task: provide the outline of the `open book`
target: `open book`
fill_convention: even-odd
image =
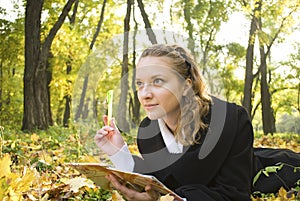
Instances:
[[[153,176],[149,175],[145,175],[137,173],[122,171],[108,166],[102,165],[98,163],[68,163],[68,165],[74,168],[91,180],[97,185],[104,189],[110,189],[110,182],[104,177],[108,174],[113,174],[118,178],[120,182],[125,182],[128,187],[136,190],[140,192],[144,191],[145,186],[149,184],[151,185],[153,190],[157,191],[163,195],[169,194],[175,197],[175,199],[181,200],[180,196],[177,195],[157,179]]]

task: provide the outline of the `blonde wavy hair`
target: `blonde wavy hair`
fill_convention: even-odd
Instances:
[[[182,144],[187,146],[199,143],[201,136],[199,130],[207,129],[207,125],[203,121],[204,117],[208,114],[210,106],[211,100],[207,93],[206,87],[200,72],[199,68],[196,63],[193,57],[186,49],[175,44],[165,45],[167,44],[158,44],[151,46],[144,50],[140,58],[149,56],[158,57],[165,57],[169,58],[172,63],[172,67],[184,80],[191,79],[191,87],[186,96],[182,99],[181,106],[181,117],[178,121],[177,126],[174,133],[175,139]]]

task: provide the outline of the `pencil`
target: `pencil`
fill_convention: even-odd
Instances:
[[[107,124],[110,125],[110,122],[112,117],[112,113],[113,97],[113,90],[109,90],[107,93],[107,97],[108,109],[108,119]]]

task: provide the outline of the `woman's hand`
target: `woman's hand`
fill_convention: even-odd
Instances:
[[[118,190],[128,201],[157,201],[159,198],[159,193],[153,190],[152,190],[150,185],[147,185],[145,188],[145,192],[139,192],[132,189],[128,188],[124,185],[123,185],[112,175],[110,174],[105,177],[113,184],[113,185],[117,191]]]
[[[111,118],[110,125],[107,125],[108,121],[108,119],[106,115],[105,116],[104,114],[103,119],[105,126],[96,132],[96,134],[94,138],[94,140],[96,144],[102,151],[110,156],[113,155],[119,151],[125,144],[125,143],[121,135],[121,134],[115,124],[115,120]]]

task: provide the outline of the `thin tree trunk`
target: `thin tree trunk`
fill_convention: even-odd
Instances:
[[[271,106],[271,97],[267,80],[267,56],[270,51],[271,46],[269,46],[266,52],[262,40],[259,40],[260,59],[260,63],[261,81],[260,79],[261,93],[262,112],[263,130],[265,135],[269,134],[270,133],[272,134],[276,132],[275,123],[275,119],[273,110]],[[262,24],[261,17],[259,17],[258,24],[260,32],[262,29]]]
[[[85,103],[85,99],[86,91],[88,86],[89,78],[89,73],[86,73],[83,84],[83,86],[80,101],[80,102],[76,111],[75,120],[77,121],[81,116],[83,119],[88,116],[86,109],[82,108],[85,106],[85,108],[87,107]],[[98,22],[96,30],[93,36],[93,38],[90,44],[90,51],[92,50],[95,44],[97,38],[99,34],[104,20],[104,16],[105,8],[107,0],[104,0],[101,11],[99,22]],[[94,108],[93,109],[93,111],[96,111],[96,108]],[[95,106],[97,104],[93,104],[93,108]],[[82,113],[85,111],[85,114]]]
[[[151,27],[150,21],[149,21],[147,13],[145,12],[144,5],[142,1],[143,0],[137,0],[138,4],[138,6],[140,9],[141,13],[145,26],[147,34],[149,39],[152,44],[157,44],[156,36],[155,35]]]
[[[262,112],[263,126],[263,130],[265,135],[270,133],[272,134],[276,132],[275,123],[275,119],[273,110],[271,106],[271,97],[267,81],[267,68],[266,57],[267,55],[265,54],[263,46],[260,47],[261,65],[261,94]]]
[[[104,0],[103,3],[100,16],[100,19],[97,25],[96,31],[93,37],[92,41],[90,45],[90,50],[92,50],[94,46],[96,39],[98,36],[100,32],[102,24],[103,24],[104,18],[105,8],[107,1],[108,0]]]
[[[297,7],[296,7],[292,10],[283,18],[279,27],[270,41],[264,43],[264,41],[261,37],[259,40],[260,54],[261,62],[260,66],[261,72],[261,92],[262,112],[263,126],[264,134],[272,133],[276,132],[275,121],[274,111],[271,104],[272,103],[271,98],[271,96],[268,84],[267,77],[268,70],[267,69],[267,56],[270,54],[271,48],[275,41],[278,37],[285,24],[285,22],[297,9]],[[262,21],[261,17],[259,17],[258,24],[259,30],[262,31]],[[267,49],[265,51],[264,45],[266,44]]]
[[[67,93],[64,97],[65,101],[65,105],[63,117],[63,125],[64,127],[68,127],[69,125],[69,121],[71,113],[71,103],[72,99],[71,95],[67,92]],[[73,29],[75,23],[77,11],[79,0],[76,0],[73,9],[73,13],[69,19],[70,21],[71,29]],[[67,63],[66,61],[67,70],[66,68],[66,72],[67,78],[70,73],[71,73],[72,69],[72,63],[73,59],[70,53],[69,52]],[[73,82],[69,79],[67,79],[67,86],[70,86],[72,83]],[[69,91],[69,88],[68,89]]]
[[[132,5],[131,0],[127,0],[127,10],[126,15],[124,21],[124,31],[123,52],[123,61],[122,65],[121,82],[121,93],[119,101],[118,111],[117,118],[119,128],[124,131],[127,132],[129,131],[129,124],[126,119],[127,115],[127,97],[129,88],[128,79],[128,47],[129,41],[130,21],[130,17],[131,9]]]
[[[135,83],[136,67],[136,36],[138,29],[138,24],[135,17],[135,7],[133,4],[133,19],[135,23],[133,38],[133,57],[132,61],[133,65],[133,72],[131,86],[133,93],[133,98],[131,95],[130,98],[129,112],[132,122],[132,127],[135,128],[140,122],[140,101],[139,103],[137,92]]]
[[[84,77],[83,87],[80,99],[79,104],[76,111],[75,117],[75,121],[76,121],[82,116],[84,108],[83,110],[83,108],[85,103],[84,102],[88,84],[89,76],[89,74],[86,74],[85,79]]]
[[[191,22],[191,12],[192,6],[190,1],[186,0],[184,2],[184,7],[183,12],[184,10],[184,16],[185,20],[187,23],[187,28],[186,26],[188,33],[189,36],[188,41],[188,47],[190,50],[193,56],[196,57],[195,52],[195,42],[193,34],[193,29],[194,31],[193,24]]]
[[[71,112],[71,102],[72,98],[70,94],[67,92],[68,93],[64,96],[65,102],[65,106],[63,118],[63,125],[64,127],[68,127],[69,123],[70,116]],[[67,76],[71,73],[72,67],[72,59],[70,53],[69,56],[68,61],[66,63],[67,67],[66,72]],[[67,80],[67,86],[71,85],[72,83],[72,81],[68,79]]]
[[[259,14],[261,10],[261,1],[257,1],[256,4],[255,8],[253,11],[250,29],[249,34],[248,44],[246,56],[246,67],[245,74],[244,91],[244,95],[242,103],[243,105],[246,109],[251,117],[251,120],[253,117],[252,111],[253,91],[252,93],[253,81],[254,77],[253,72],[254,51],[254,48],[256,33],[258,29],[258,20],[256,15],[254,15],[258,12]]]

